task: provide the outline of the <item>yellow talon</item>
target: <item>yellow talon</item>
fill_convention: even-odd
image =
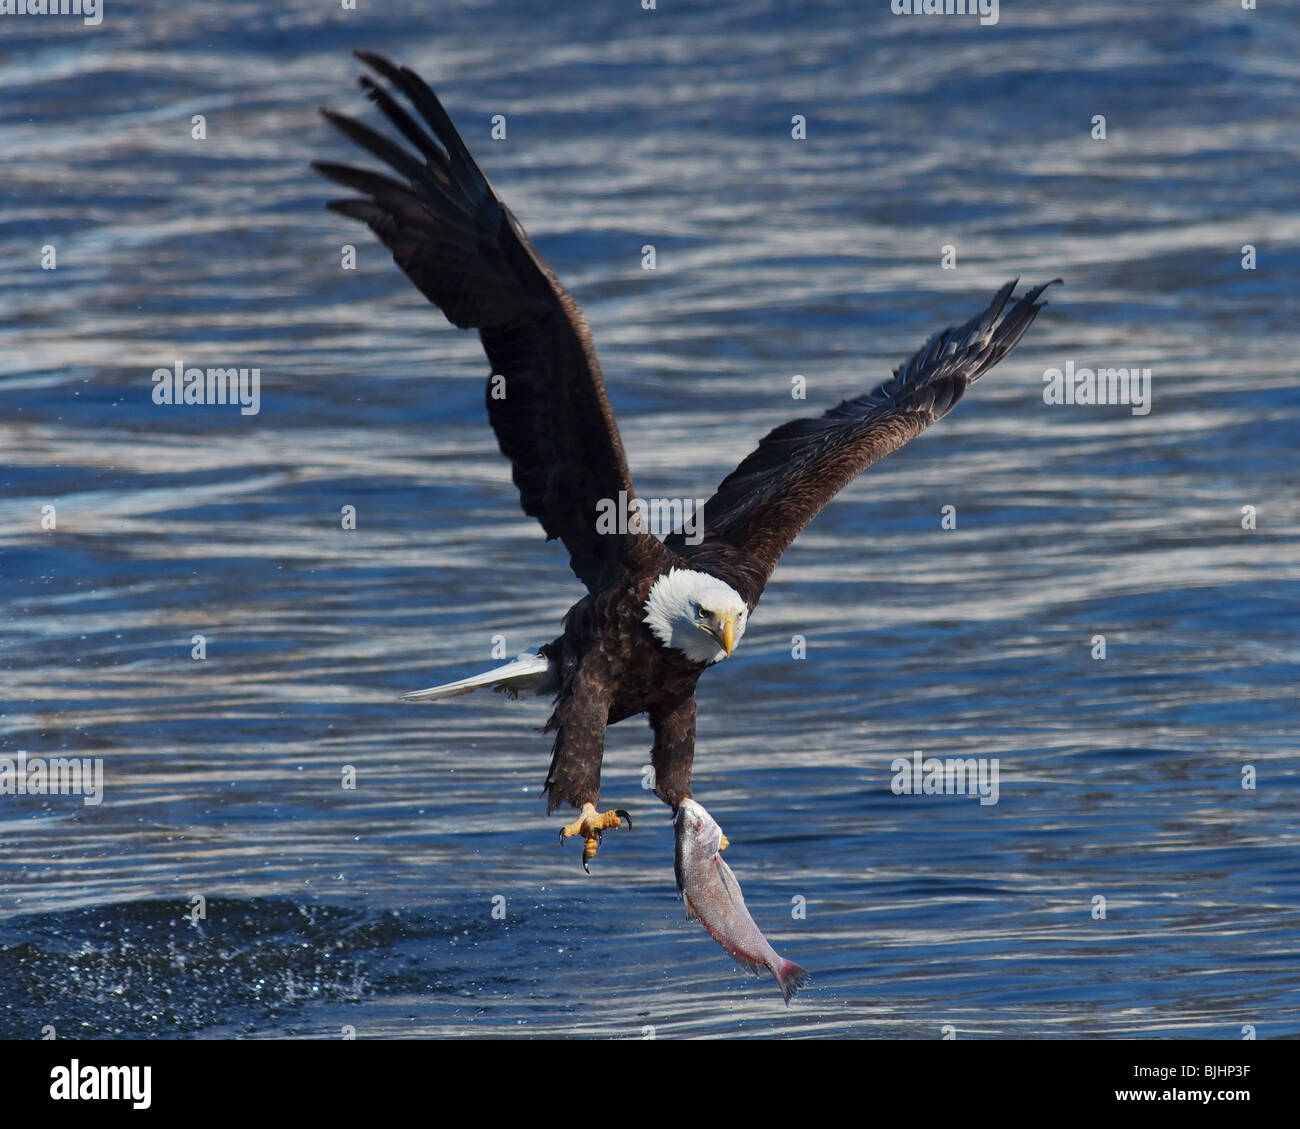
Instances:
[[[720,851],[726,849],[729,845],[729,841],[726,836],[722,833],[718,849]]]
[[[562,827],[560,834],[561,843],[564,839],[578,835],[585,837],[582,861],[583,868],[589,873],[588,862],[595,857],[603,831],[620,827],[625,820],[631,826],[631,817],[626,811],[619,809],[598,813],[592,803],[583,804],[579,818],[573,822]]]

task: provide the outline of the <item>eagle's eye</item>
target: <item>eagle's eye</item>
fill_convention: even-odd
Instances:
[[[699,619],[703,619],[707,618],[707,613],[705,609],[701,606],[697,605],[697,616]]]

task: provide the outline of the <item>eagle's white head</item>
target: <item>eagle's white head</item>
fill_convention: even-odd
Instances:
[[[732,587],[715,577],[699,571],[675,568],[657,578],[644,605],[644,621],[659,641],[699,663],[714,663],[729,656],[744,634],[748,611],[745,601]]]

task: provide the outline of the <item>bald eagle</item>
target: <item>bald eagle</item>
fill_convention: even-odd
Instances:
[[[545,731],[555,737],[545,789],[549,813],[568,803],[580,817],[561,829],[561,839],[582,835],[584,870],[604,831],[630,821],[626,810],[597,811],[606,727],[634,715],[648,714],[656,795],[675,809],[691,794],[698,679],[708,667],[732,655],[782,553],[820,510],[858,474],[948,413],[970,385],[1012,350],[1040,311],[1044,284],[1011,303],[1016,279],[1002,286],[982,314],[938,334],[875,390],[837,405],[820,416],[793,420],[771,431],[704,503],[702,537],[678,530],[661,540],[635,520],[614,526],[598,520],[612,499],[635,499],[633,483],[585,317],[476,164],[438,99],[416,73],[369,52],[355,53],[388,87],[362,75],[360,86],[411,148],[406,148],[356,120],[323,109],[327,121],[395,172],[396,177],[335,163],[314,162],[318,172],[360,195],[328,203],[331,210],[369,225],[413,284],[459,328],[476,328],[498,386],[491,379],[485,405],[502,453],[510,462],[523,510],[568,549],[571,568],[589,591],[567,613],[560,636],[488,673],[406,695],[412,701],[435,701],[484,687],[556,698]]]

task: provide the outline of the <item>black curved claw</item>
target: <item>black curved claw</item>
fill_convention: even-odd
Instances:
[[[560,845],[563,845],[565,840],[564,829],[562,826],[559,832],[559,840]]]
[[[581,858],[582,867],[589,876],[590,872],[586,857],[584,852]]]
[[[614,814],[627,822],[629,829],[632,827],[632,819],[630,815],[626,810],[620,809],[616,809]]]

